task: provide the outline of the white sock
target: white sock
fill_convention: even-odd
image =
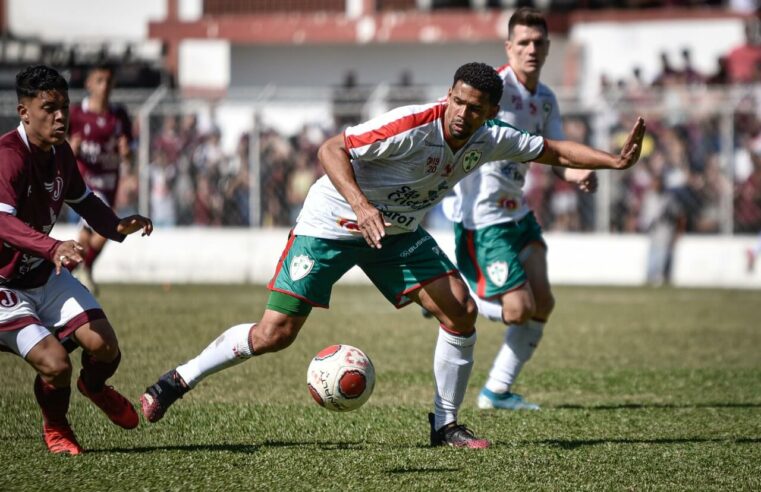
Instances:
[[[434,373],[436,392],[434,401],[435,429],[439,429],[445,425],[457,420],[457,412],[463,401],[473,363],[473,353],[476,336],[475,330],[470,336],[457,336],[440,328],[434,355]]]
[[[511,386],[517,378],[523,366],[532,356],[542,337],[545,323],[530,319],[527,323],[521,325],[513,324],[508,326],[505,336],[505,341],[495,359],[487,381],[485,387],[494,393],[504,393],[510,390]]]
[[[238,364],[253,356],[249,344],[249,331],[257,323],[247,323],[231,327],[205,348],[199,355],[176,368],[176,370],[185,382],[192,388],[199,382],[208,376],[224,369]]]
[[[478,308],[479,313],[491,321],[503,322],[503,310],[501,302],[490,300],[486,300],[479,297],[474,294],[473,297]]]

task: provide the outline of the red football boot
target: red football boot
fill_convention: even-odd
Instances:
[[[111,386],[105,385],[100,392],[90,392],[87,388],[82,379],[78,377],[77,384],[78,390],[104,412],[113,423],[125,429],[132,429],[138,426],[139,422],[139,418],[137,413],[131,403]]]
[[[77,455],[83,453],[84,449],[78,443],[72,430],[68,425],[62,426],[56,426],[43,424],[43,438],[47,447],[51,453]]]

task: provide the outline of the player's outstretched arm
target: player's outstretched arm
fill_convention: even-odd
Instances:
[[[376,248],[381,248],[381,240],[385,235],[385,223],[379,210],[371,204],[358,185],[348,153],[344,143],[344,138],[341,133],[325,141],[318,151],[318,157],[329,178],[338,191],[347,201],[357,216],[357,225],[369,246]]]
[[[643,118],[639,117],[628,136],[626,141],[618,155],[614,155],[604,151],[592,148],[582,144],[564,140],[563,141],[546,139],[544,151],[535,161],[541,163],[571,168],[584,169],[609,169],[622,170],[633,166],[639,158],[641,151],[642,141],[644,137],[646,128]]]

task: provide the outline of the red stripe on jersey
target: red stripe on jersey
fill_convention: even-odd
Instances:
[[[277,278],[279,274],[283,264],[289,252],[296,237],[293,233],[291,229],[287,243],[276,266],[276,270],[271,280],[268,285],[269,290],[273,290],[274,285]]]
[[[475,249],[474,232],[466,229],[466,241],[468,253],[474,267],[476,274],[477,289],[476,294],[483,299],[485,297],[486,281],[482,271],[478,263]]]
[[[443,116],[444,107],[443,103],[429,108],[421,112],[406,116],[377,128],[358,135],[348,135],[344,133],[345,144],[348,151],[348,149],[366,146],[412,129],[429,123]]]
[[[507,63],[497,68],[496,70],[500,75],[510,67],[509,63]]]

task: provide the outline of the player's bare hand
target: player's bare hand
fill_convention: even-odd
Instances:
[[[638,117],[636,122],[622,148],[618,158],[616,168],[619,169],[626,169],[634,165],[638,160],[641,154],[642,144],[646,129],[645,123],[643,117]]]
[[[84,247],[74,240],[68,240],[59,244],[55,251],[53,259],[55,267],[56,275],[60,274],[62,268],[66,268],[70,266],[76,266],[84,260],[82,254],[84,251]]]
[[[153,230],[153,225],[151,219],[138,215],[133,215],[122,219],[117,226],[117,232],[125,235],[129,235],[137,231],[142,229],[142,236],[149,236]]]
[[[355,213],[357,217],[357,225],[359,229],[366,241],[371,247],[381,249],[381,241],[385,234],[385,227],[392,225],[384,221],[381,212],[368,201],[353,207]]]
[[[587,193],[594,193],[598,187],[598,179],[595,171],[582,169],[567,169],[566,176],[571,182],[575,183],[580,190]]]

